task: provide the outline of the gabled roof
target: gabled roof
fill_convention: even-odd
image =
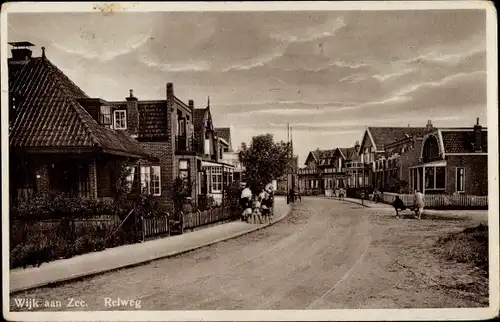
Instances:
[[[30,60],[21,66],[17,65],[11,71],[9,60],[9,83],[10,95],[16,96],[15,109],[15,118],[12,122],[9,136],[10,146],[14,148],[35,149],[35,150],[48,149],[55,152],[63,152],[68,149],[97,149],[109,153],[139,157],[147,155],[138,142],[131,138],[124,132],[119,132],[102,126],[78,103],[78,99],[90,98],[60,70],[47,59],[43,57],[30,58]]]
[[[373,139],[375,146],[376,151],[379,151],[383,149],[385,145],[404,138],[410,136],[423,137],[426,128],[422,127],[368,127],[367,130]]]
[[[226,127],[222,128],[215,128],[217,135],[218,136],[226,141],[229,145],[229,150],[232,151],[231,135],[229,127]]]
[[[202,130],[204,125],[204,121],[206,112],[207,112],[206,108],[200,109],[195,108],[194,110],[193,117],[193,123],[195,131],[198,132]]]
[[[474,153],[475,151],[474,147],[475,139],[473,127],[469,129],[456,130],[444,129],[440,130],[442,136],[444,148],[445,153]],[[487,138],[487,130],[483,128],[482,132],[481,143],[482,148],[481,152],[487,152],[488,145]]]

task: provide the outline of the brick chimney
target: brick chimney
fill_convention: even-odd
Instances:
[[[170,136],[172,129],[174,134],[176,131],[177,122],[177,118],[172,116],[172,113],[175,111],[174,106],[174,88],[173,83],[167,83],[166,90],[167,120],[166,125],[167,123],[166,134]]]
[[[474,126],[474,140],[475,138],[474,147],[474,151],[477,152],[481,152],[482,150],[482,127],[479,123],[479,118],[476,119],[476,123]]]
[[[26,63],[31,59],[32,55],[32,50],[28,47],[31,47],[36,46],[35,45],[27,41],[21,41],[19,42],[9,42],[9,44],[13,47],[11,50],[12,57],[11,60],[12,63],[16,63],[21,64]],[[45,52],[43,47],[42,53],[43,51],[42,55],[45,56]]]
[[[193,100],[189,100],[188,103],[190,109],[193,114],[194,112],[194,102]]]
[[[355,142],[355,146],[354,147],[356,152],[359,152],[360,146],[360,144],[358,140]]]
[[[133,136],[137,136],[139,133],[139,120],[138,99],[134,97],[133,90],[133,89],[129,89],[129,97],[126,98],[127,104],[127,129],[129,133]]]
[[[426,127],[426,131],[430,131],[434,129],[432,128],[434,128],[432,123],[431,120],[428,120]]]

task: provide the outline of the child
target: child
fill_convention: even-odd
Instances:
[[[261,215],[261,204],[258,197],[257,195],[253,203],[253,223],[257,222],[256,221],[256,218],[258,218],[260,223],[262,224],[263,223]]]

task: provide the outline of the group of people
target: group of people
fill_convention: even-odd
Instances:
[[[419,219],[420,220],[425,207],[424,198],[423,194],[418,190],[415,190],[415,192],[413,204],[413,210],[415,213],[415,217]],[[402,211],[406,210],[406,206],[405,206],[403,201],[398,197],[400,196],[396,196],[394,201],[393,202],[393,207],[395,208],[396,212],[396,218],[400,218],[399,213],[400,209]]]
[[[241,219],[249,223],[256,223],[257,219],[261,224],[266,221],[270,221],[273,214],[274,199],[273,190],[273,184],[268,184],[257,193],[253,194],[251,188],[247,186],[243,190],[241,194],[240,201],[240,205],[243,210]],[[258,188],[253,190],[258,191]]]

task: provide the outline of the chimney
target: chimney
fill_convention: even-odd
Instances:
[[[426,127],[426,130],[429,131],[433,129],[433,125],[431,121],[432,120],[428,120]]]
[[[358,140],[355,142],[355,146],[354,147],[356,152],[358,152],[360,148],[360,144]]]
[[[13,48],[11,49],[12,57],[11,61],[17,63],[25,63],[27,62],[31,59],[32,55],[32,50],[28,48],[31,47],[36,46],[30,42],[26,41],[22,41],[20,42],[9,42],[9,43]],[[44,52],[44,48],[42,51],[42,55],[45,56]]]
[[[193,114],[194,112],[194,102],[193,100],[189,100],[188,103],[190,109]]]
[[[474,147],[474,151],[477,152],[481,152],[482,150],[482,127],[479,123],[479,118],[476,119],[476,123],[474,126],[474,140],[475,138]]]
[[[129,133],[133,136],[137,136],[139,133],[139,117],[138,100],[135,96],[134,98],[133,89],[129,89],[129,97],[126,98],[127,104],[127,129]]]

